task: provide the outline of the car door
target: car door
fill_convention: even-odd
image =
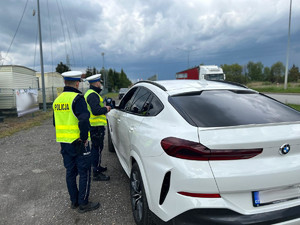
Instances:
[[[112,117],[109,125],[110,127],[110,131],[112,135],[112,141],[114,145],[121,163],[124,167],[124,160],[125,162],[123,151],[124,153],[124,146],[123,144],[125,140],[124,134],[125,136],[127,132],[126,133],[127,128],[125,127],[126,123],[123,121],[126,121],[128,111],[129,111],[131,103],[133,99],[137,92],[138,88],[132,88],[124,97],[114,111],[114,114],[110,113],[110,117]]]
[[[144,118],[145,108],[145,104],[151,96],[151,92],[147,89],[143,87],[139,87],[136,92],[128,102],[124,108],[124,114],[119,119],[119,131],[122,132],[119,137],[120,145],[120,152],[127,168],[130,164],[130,152],[133,147],[136,143],[132,143],[132,135],[136,135],[137,130],[141,123]]]

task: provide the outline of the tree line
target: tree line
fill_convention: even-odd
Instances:
[[[221,65],[221,67],[226,76],[226,80],[240,83],[244,84],[248,83],[252,81],[267,81],[273,83],[283,83],[285,74],[285,67],[281,61],[275,63],[270,67],[266,67],[260,62],[255,63],[255,62],[250,61],[246,66],[242,66],[238,64],[234,64],[230,65],[225,64]],[[299,67],[293,65],[288,71],[288,82],[297,82],[300,78]]]
[[[95,74],[101,74],[102,83],[104,86],[104,88],[107,88],[109,92],[116,92],[121,88],[126,88],[132,85],[131,81],[128,78],[125,72],[121,68],[121,72],[118,72],[113,69],[111,69],[107,70],[103,68],[101,70],[97,70],[94,66],[93,68],[89,67],[86,70],[85,76],[86,78]],[[66,72],[71,70],[68,66],[60,62],[57,66],[56,68],[56,72],[61,73]]]

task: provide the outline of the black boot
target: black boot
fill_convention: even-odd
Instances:
[[[98,173],[94,173],[93,176],[93,181],[109,181],[110,180],[110,176],[108,176],[100,172],[96,172]]]
[[[99,172],[103,172],[107,171],[107,167],[104,167],[100,166],[99,168]]]
[[[75,203],[72,202],[71,205],[71,209],[75,209],[79,206],[77,202]]]
[[[94,210],[98,209],[100,207],[100,203],[98,202],[88,202],[88,203],[84,205],[80,205],[78,209],[79,214],[80,213],[83,213]]]

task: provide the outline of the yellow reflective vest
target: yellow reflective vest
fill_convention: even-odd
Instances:
[[[89,119],[91,127],[92,126],[106,126],[107,124],[106,116],[104,115],[97,115],[97,116],[92,113],[91,108],[87,101],[88,96],[92,93],[96,93],[99,97],[100,101],[100,103],[99,103],[101,107],[104,107],[103,100],[101,96],[95,91],[91,89],[90,89],[85,93],[84,97],[86,101],[88,108],[89,113],[90,111],[90,119]]]
[[[78,119],[74,114],[72,109],[72,105],[75,98],[78,94],[79,93],[71,92],[64,92],[58,96],[55,100],[53,104],[54,116],[55,121],[56,139],[57,142],[70,143],[71,143],[77,139],[80,138],[80,131],[78,125],[79,120]]]

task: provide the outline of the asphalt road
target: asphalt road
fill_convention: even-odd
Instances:
[[[101,207],[97,210],[81,214],[70,208],[70,202],[65,180],[65,169],[63,165],[59,144],[55,142],[55,132],[52,124],[52,120],[47,120],[44,124],[15,134],[11,136],[0,139],[0,172],[0,224],[6,225],[15,224],[35,224],[42,225],[49,224],[53,225],[70,224],[90,225],[94,224],[101,225],[131,225],[135,224],[132,215],[129,194],[129,180],[118,161],[117,156],[113,153],[108,152],[107,147],[106,134],[103,156],[103,165],[108,167],[106,174],[111,175],[111,180],[107,182],[91,182],[90,201],[100,201]]]
[[[300,105],[300,94],[290,93],[264,93],[267,95],[273,98],[286,104],[293,104]]]

